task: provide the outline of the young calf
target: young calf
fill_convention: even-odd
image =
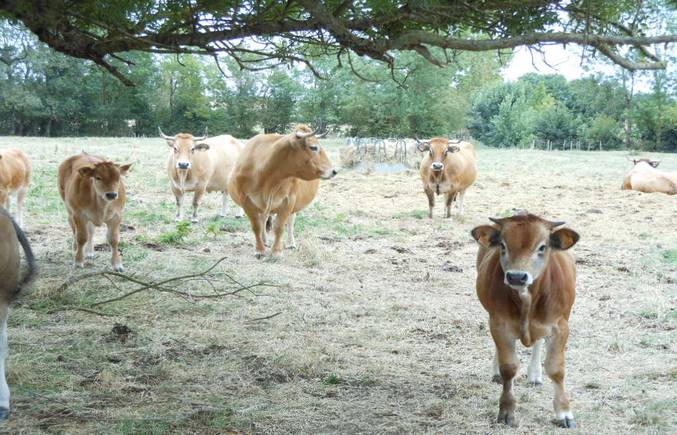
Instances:
[[[16,220],[19,226],[24,226],[22,221],[23,215],[24,201],[30,181],[32,170],[31,162],[27,155],[20,149],[9,149],[0,151],[0,207],[10,210],[11,195],[16,194],[17,198],[17,205]]]
[[[8,419],[10,394],[5,375],[5,361],[8,353],[7,332],[7,321],[11,302],[17,297],[21,290],[29,285],[36,273],[35,261],[28,241],[18,224],[14,222],[8,213],[0,207],[0,320],[1,324],[0,337],[0,420]],[[20,258],[19,245],[23,249],[28,265],[28,270],[24,277],[20,277]]]
[[[540,351],[544,337],[547,348],[545,370],[555,386],[554,405],[557,420],[562,427],[573,428],[575,423],[564,384],[565,370],[564,355],[569,333],[568,320],[575,298],[575,261],[567,251],[579,240],[579,234],[567,228],[556,229],[564,222],[550,222],[531,214],[524,214],[502,219],[491,219],[496,225],[484,225],[474,228],[471,233],[480,246],[477,259],[477,294],[483,306],[489,314],[489,325],[496,349],[496,367],[503,385],[503,392],[500,398],[498,421],[513,426],[516,402],[512,392],[512,385],[519,363],[514,344],[518,338],[525,347],[535,346],[527,376],[532,383],[541,383]]]
[[[111,260],[113,269],[118,272],[124,272],[121,256],[118,249],[119,239],[119,230],[126,198],[125,187],[122,178],[128,171],[132,164],[118,165],[102,157],[90,155],[85,153],[68,158],[59,166],[58,182],[59,192],[66,205],[69,216],[69,221],[74,235],[75,267],[84,267],[84,256],[94,259],[93,242],[94,226],[101,226],[105,223],[107,227],[107,240],[111,248],[112,254]]]

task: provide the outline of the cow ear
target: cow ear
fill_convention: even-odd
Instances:
[[[429,150],[430,148],[430,142],[418,142],[417,144],[417,148],[420,152],[424,152]]]
[[[95,169],[96,168],[92,165],[88,165],[90,166],[85,166],[80,168],[79,170],[79,174],[84,177],[89,177],[93,176]]]
[[[128,164],[126,164],[124,165],[118,166],[121,175],[125,175],[129,172],[130,166],[131,168],[132,163]]]
[[[195,150],[203,150],[205,151],[210,149],[210,147],[208,144],[204,143],[198,143],[192,148]]]
[[[563,228],[554,232],[550,236],[550,246],[554,249],[562,250],[566,250],[570,248],[576,244],[580,238],[579,234],[572,230],[567,228]]]
[[[474,228],[471,232],[472,237],[481,245],[484,247],[494,246],[498,244],[499,236],[499,231],[496,227],[489,225],[482,225]]]
[[[660,161],[652,160],[650,160],[649,163],[653,168],[657,168],[660,163]]]
[[[460,148],[457,146],[453,145],[449,145],[447,149],[448,152],[453,153],[460,151]]]

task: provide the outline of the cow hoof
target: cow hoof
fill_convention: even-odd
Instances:
[[[120,273],[124,273],[124,267],[121,265],[116,265],[118,266],[113,266],[113,270],[116,272]]]
[[[528,384],[534,387],[542,387],[543,385],[543,381],[541,380],[534,380],[532,381],[528,381]]]
[[[9,417],[10,411],[8,408],[0,407],[0,421],[5,420],[7,420]]]
[[[245,216],[243,215],[236,215],[235,218],[237,219],[241,219]]]
[[[264,253],[260,252],[256,252],[255,254],[255,258],[258,259],[262,259],[264,257]]]
[[[96,258],[95,254],[93,253],[87,253],[85,256],[86,259],[92,260]]]
[[[278,259],[282,257],[282,251],[280,250],[276,250],[278,251],[272,251],[271,254],[272,257]]]
[[[84,268],[85,266],[84,262],[75,262],[74,265],[75,268]]]
[[[182,221],[182,218],[180,217],[175,217],[174,221],[177,223]]]
[[[294,244],[292,245],[288,245],[287,244],[286,249],[294,250],[298,247]]]
[[[501,423],[513,428],[517,427],[517,425],[514,419],[514,415],[513,413],[509,413],[505,411],[500,411],[496,422]]]
[[[502,377],[499,375],[493,375],[492,379],[491,380],[492,383],[501,384],[502,384]]]
[[[192,224],[198,224],[199,222],[200,221],[196,218],[192,218],[191,221]]]
[[[563,419],[559,420],[555,420],[556,425],[562,428],[568,428],[573,429],[577,427],[576,423],[574,419],[575,418],[566,417]]]

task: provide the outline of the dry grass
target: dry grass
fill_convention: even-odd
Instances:
[[[415,172],[367,175],[347,170],[322,185],[318,201],[297,219],[297,251],[287,251],[281,261],[255,260],[248,223],[231,217],[218,219],[219,195],[207,196],[201,222],[182,240],[173,221],[174,205],[163,169],[167,146],[157,139],[44,139],[0,138],[0,147],[21,146],[32,156],[36,171],[25,223],[39,260],[41,276],[31,293],[25,294],[10,316],[8,378],[13,395],[11,420],[0,429],[12,433],[228,433],[547,433],[560,431],[553,426],[550,383],[539,389],[526,386],[526,351],[517,384],[519,430],[507,430],[493,423],[500,388],[488,381],[492,348],[484,313],[474,293],[476,247],[468,233],[473,226],[517,207],[565,221],[583,236],[574,250],[578,258],[578,296],[571,321],[567,382],[581,433],[674,433],[677,429],[676,299],[677,295],[677,198],[619,190],[623,173],[630,168],[622,153],[535,152],[479,149],[479,181],[468,193],[464,218],[443,219],[441,203],[432,222],[424,217],[427,204]],[[149,281],[201,270],[223,255],[228,257],[220,269],[247,283],[266,280],[279,286],[218,300],[190,301],[167,293],[147,292],[98,308],[110,317],[57,309],[86,305],[121,293],[101,279],[58,291],[68,277],[109,267],[109,253],[102,251],[85,272],[71,270],[70,231],[56,189],[56,167],[63,158],[82,149],[104,153],[118,161],[136,162],[126,182],[130,193],[125,222],[134,228],[122,233],[124,261],[128,272]],[[210,292],[204,282],[190,282],[182,290]],[[677,155],[661,156],[665,168],[677,169]],[[330,154],[338,162],[338,144],[333,144]],[[250,321],[280,312],[273,319]],[[95,242],[103,242],[103,230]]]

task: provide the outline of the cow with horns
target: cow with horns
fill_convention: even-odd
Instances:
[[[202,136],[194,136],[188,133],[179,133],[173,136],[165,135],[158,126],[160,136],[167,141],[170,151],[167,161],[167,170],[170,180],[171,189],[175,197],[177,208],[175,220],[180,222],[183,218],[182,210],[185,192],[194,192],[191,222],[198,223],[198,208],[205,192],[222,191],[222,206],[221,215],[226,216],[228,212],[228,177],[241,151],[241,145],[239,141],[230,135],[224,135],[207,138],[207,132]],[[239,209],[236,217],[243,217],[243,210]]]
[[[477,174],[475,147],[470,143],[461,141],[451,143],[447,137],[435,137],[428,141],[421,141],[416,138],[418,150],[426,154],[420,165],[420,173],[424,191],[428,199],[429,207],[429,218],[433,218],[433,211],[435,203],[435,195],[445,195],[446,210],[445,214],[447,218],[451,217],[451,207],[454,201],[459,197],[459,215],[463,215],[463,204],[466,191],[475,181]]]

